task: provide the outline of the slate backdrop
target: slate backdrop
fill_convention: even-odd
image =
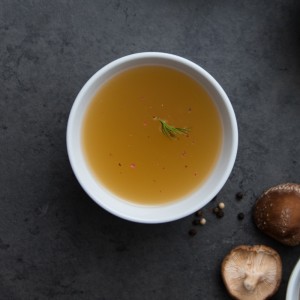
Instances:
[[[275,299],[284,300],[289,276],[300,255],[300,248],[283,246],[259,232],[251,220],[251,210],[256,198],[266,188],[282,182],[300,182],[299,164],[300,148],[300,2],[291,0],[213,1],[194,0],[112,1],[36,1],[0,0],[0,298],[12,300],[77,299],[151,299],[230,299],[220,278],[220,264],[224,256],[234,247],[241,244],[264,244],[272,247],[280,253],[283,263],[283,280]],[[192,239],[188,234],[194,216],[166,224],[156,225],[135,224],[114,217],[97,206],[82,190],[71,171],[66,151],[65,134],[68,115],[74,99],[82,86],[92,74],[109,62],[124,55],[143,51],[161,51],[180,55],[199,64],[214,76],[224,88],[232,102],[238,119],[240,141],[237,159],[232,175],[218,196],[226,205],[224,218],[217,220],[211,211],[216,203],[211,203],[204,209],[208,222]],[[235,194],[241,190],[245,195],[241,202],[235,201]],[[236,219],[239,212],[246,214],[243,222]]]

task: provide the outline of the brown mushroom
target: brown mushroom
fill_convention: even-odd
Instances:
[[[254,221],[258,228],[263,232],[284,244],[292,246],[300,245],[300,184],[292,183],[287,183],[285,184],[281,184],[271,188],[264,192],[258,199],[255,204],[253,213]]]
[[[242,245],[233,249],[224,259],[222,263],[222,277],[227,290],[234,299],[243,300],[263,300],[268,298],[275,294],[280,284],[282,271],[282,263],[279,254],[271,248],[263,245],[249,246]]]

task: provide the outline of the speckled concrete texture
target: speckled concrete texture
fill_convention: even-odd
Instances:
[[[224,256],[234,247],[241,244],[264,244],[272,247],[280,253],[283,263],[283,281],[274,300],[284,300],[289,276],[300,255],[300,247],[288,248],[265,236],[256,229],[251,218],[251,210],[256,198],[264,189],[282,182],[300,182],[300,2],[295,0],[212,1],[182,0],[124,1],[110,0],[70,1],[0,0],[0,298],[7,300],[85,299],[108,300],[159,300],[230,299],[220,278],[220,264]],[[180,55],[199,64],[214,76],[224,88],[232,102],[237,116],[240,140],[237,161],[231,176],[216,200],[203,209],[208,224],[197,228],[197,236],[188,236],[193,216],[167,224],[145,225],[128,222],[111,215],[96,205],[82,190],[71,171],[66,151],[65,136],[68,115],[77,93],[90,76],[107,63],[124,55],[143,51],[161,51]],[[215,217],[210,210],[221,200],[226,204],[225,215],[221,220]],[[235,200],[235,194],[240,191],[245,194],[241,201]],[[246,214],[243,221],[236,219],[239,212]]]

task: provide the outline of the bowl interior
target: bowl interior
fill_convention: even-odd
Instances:
[[[79,182],[88,195],[98,204],[110,212],[118,216],[128,220],[145,223],[160,223],[175,220],[191,214],[205,205],[216,195],[225,183],[229,176],[235,160],[237,149],[237,143],[238,137],[236,119],[230,101],[221,87],[212,76],[199,66],[183,58],[173,55],[162,53],[156,53],[150,52],[130,55],[117,60],[109,64],[100,70],[93,76],[89,80],[84,86],[78,95],[73,105],[68,122],[67,135],[67,145],[70,162],[74,172]],[[81,129],[84,116],[86,110],[94,96],[101,86],[106,81],[116,74],[129,68],[141,66],[143,65],[160,65],[173,68],[186,73],[204,87],[213,100],[219,113],[223,130],[223,143],[218,160],[213,171],[203,185],[197,191],[178,201],[162,205],[140,205],[128,202],[121,199],[108,190],[97,180],[92,176],[83,154],[81,139]]]

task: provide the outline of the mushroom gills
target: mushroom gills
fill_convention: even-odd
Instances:
[[[278,288],[281,278],[281,271],[282,269],[280,257],[276,251],[268,247],[262,245],[252,246],[246,246],[242,245],[232,250],[224,259],[222,265],[222,275],[225,286],[233,298],[243,300],[262,300],[266,299],[274,294]]]

